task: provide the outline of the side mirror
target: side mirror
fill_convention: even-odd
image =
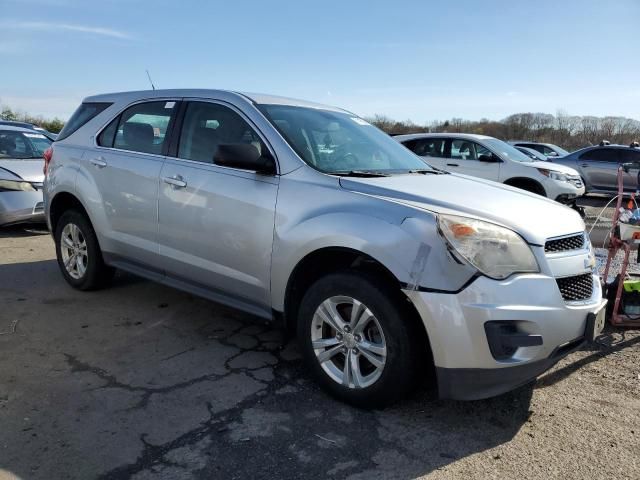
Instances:
[[[545,155],[548,157],[557,157],[559,156],[557,152],[553,151],[552,151]]]
[[[492,163],[496,163],[501,162],[501,159],[497,156],[495,154],[491,153],[492,154],[483,154],[478,157],[478,160],[484,162]]]
[[[276,171],[274,158],[267,149],[262,155],[254,144],[220,144],[213,158],[214,164],[222,166],[247,170],[251,170],[261,174],[275,174]]]

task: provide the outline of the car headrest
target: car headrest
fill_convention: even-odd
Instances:
[[[193,132],[193,137],[194,141],[206,141],[204,142],[210,141],[217,140],[219,136],[217,129],[210,128],[204,127],[196,127]]]
[[[154,133],[152,125],[147,123],[135,122],[126,122],[123,127],[123,139],[127,145],[137,150],[149,151],[153,147]]]

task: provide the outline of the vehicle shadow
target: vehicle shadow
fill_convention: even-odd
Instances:
[[[31,263],[0,265],[0,331],[7,333],[18,318],[14,334],[0,336],[0,391],[8,392],[5,401],[0,394],[0,406],[7,419],[0,434],[5,449],[3,467],[25,478],[62,478],[101,478],[124,479],[139,474],[162,474],[164,479],[192,475],[202,478],[260,478],[414,478],[509,442],[529,418],[533,384],[496,398],[471,402],[440,401],[433,390],[425,387],[397,406],[377,411],[360,410],[334,400],[317,387],[302,364],[296,342],[287,338],[281,328],[249,315],[128,275],[117,275],[112,288],[94,292],[77,292],[62,282],[55,259]],[[24,418],[30,418],[27,435]]]
[[[561,381],[578,370],[589,364],[609,355],[613,354],[632,346],[640,344],[640,336],[635,336],[625,340],[624,331],[608,324],[602,334],[596,341],[581,348],[582,351],[594,352],[589,355],[570,363],[570,364],[554,370],[540,377],[537,382],[536,387],[542,389],[553,385]],[[622,338],[620,338],[620,332],[622,332]]]
[[[0,227],[0,238],[11,238],[28,237],[49,234],[46,224],[38,223],[40,224],[24,224],[12,225]]]

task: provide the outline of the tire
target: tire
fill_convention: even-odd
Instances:
[[[505,184],[532,193],[548,198],[543,186],[533,182],[515,181],[513,182],[505,182]]]
[[[69,210],[64,212],[57,223],[55,234],[55,241],[57,261],[64,279],[73,287],[83,291],[96,289],[106,285],[112,278],[115,270],[105,265],[95,232],[86,215],[76,210]],[[69,266],[64,266],[67,261]]]
[[[389,405],[406,396],[414,386],[414,376],[420,364],[419,357],[420,348],[416,340],[423,337],[416,332],[407,304],[403,302],[401,292],[393,292],[377,278],[346,272],[339,272],[322,277],[311,286],[305,294],[300,304],[298,320],[298,336],[306,363],[319,384],[333,396],[345,402],[361,408],[379,408]],[[337,330],[335,314],[342,320],[349,319],[354,308],[359,308],[358,312],[364,312],[360,321]],[[330,357],[322,363],[318,355]],[[328,344],[314,350],[314,341],[316,345]],[[344,362],[348,357],[351,361],[347,368]],[[332,311],[334,316],[326,316],[327,311]]]

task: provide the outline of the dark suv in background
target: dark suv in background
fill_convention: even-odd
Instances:
[[[605,145],[601,145],[584,148],[571,153],[563,157],[550,159],[554,163],[565,165],[575,169],[580,173],[586,188],[586,193],[615,193],[617,189],[617,171],[619,164],[630,162],[640,162],[640,148],[636,147],[620,145]],[[624,175],[624,189],[634,191],[638,188],[638,170],[632,170]]]

